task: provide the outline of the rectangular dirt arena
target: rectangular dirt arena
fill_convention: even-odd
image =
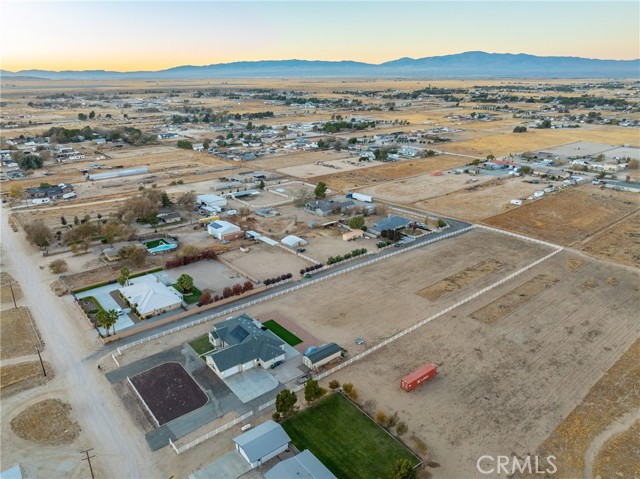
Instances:
[[[479,477],[475,465],[477,458],[484,454],[525,456],[534,451],[581,400],[588,391],[617,359],[640,335],[636,306],[640,300],[636,274],[625,269],[588,260],[572,270],[566,266],[572,254],[563,252],[471,302],[439,318],[360,361],[327,378],[354,383],[362,400],[376,399],[378,409],[390,414],[397,411],[401,419],[409,424],[410,432],[425,440],[430,452],[429,459],[442,465],[431,472],[437,477]],[[559,282],[519,309],[490,326],[468,317],[472,313],[539,274],[548,274],[558,278]],[[408,394],[399,387],[401,377],[428,361],[439,365],[439,375]]]
[[[238,250],[227,252],[222,255],[222,258],[230,263],[240,271],[245,272],[248,277],[261,281],[288,273],[292,273],[295,277],[299,277],[299,270],[312,264],[292,253],[289,253],[278,246],[272,246],[262,242],[258,242],[248,247],[250,252],[244,253]]]
[[[160,426],[168,422],[203,406],[208,402],[208,397],[196,382],[187,372],[182,365],[176,362],[168,362],[130,378],[132,384],[158,422]]]
[[[500,279],[550,252],[548,247],[521,242],[505,235],[475,230],[460,236],[434,243],[336,277],[265,303],[248,308],[247,313],[254,314],[275,310],[288,311],[292,320],[318,338],[326,342],[334,341],[354,354],[361,351],[364,347],[353,344],[356,337],[363,337],[369,345],[375,344],[443,309],[447,306]],[[503,263],[503,267],[435,301],[430,301],[419,294],[424,288],[438,281],[487,259],[495,259]]]

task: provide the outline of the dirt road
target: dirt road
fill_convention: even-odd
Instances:
[[[42,358],[52,364],[72,406],[72,417],[79,422],[90,443],[86,446],[94,448],[96,466],[107,472],[106,477],[119,478],[149,478],[162,476],[156,469],[151,454],[135,429],[128,415],[102,375],[96,368],[96,363],[85,359],[101,346],[87,322],[80,318],[69,296],[58,298],[49,290],[50,275],[38,266],[39,254],[26,243],[21,232],[12,232],[4,213],[1,223],[3,262],[3,270],[9,272],[23,286],[24,296],[20,303],[29,307],[47,346]],[[21,462],[38,461],[37,457],[21,457]],[[10,452],[11,444],[3,444],[3,455]],[[78,444],[79,449],[86,444]]]

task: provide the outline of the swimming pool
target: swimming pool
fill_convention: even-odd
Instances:
[[[162,244],[153,248],[148,248],[147,250],[149,254],[153,254],[158,252],[162,252],[177,248],[177,244],[170,244],[166,243],[168,244]]]

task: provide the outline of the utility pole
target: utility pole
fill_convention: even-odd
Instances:
[[[14,305],[14,309],[17,309],[17,307],[14,292],[12,286],[13,282],[12,280],[9,284],[11,292]]]
[[[91,455],[90,457],[89,452],[94,450],[93,449],[93,448],[91,448],[80,452],[86,454],[86,457],[81,460],[85,461],[86,460],[88,462],[92,479],[96,479],[95,478],[91,463],[91,458],[95,458],[95,455]]]
[[[38,345],[36,345],[36,349],[41,365],[44,377],[46,377],[47,376],[45,368],[43,362]]]

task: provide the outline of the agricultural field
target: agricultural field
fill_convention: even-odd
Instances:
[[[406,459],[413,465],[419,464],[418,458],[340,394],[333,394],[281,424],[299,450],[309,450],[330,470],[339,478],[367,479],[373,477],[387,477],[397,460]]]
[[[540,199],[509,211],[484,220],[485,224],[527,235],[540,239],[564,245],[569,245],[596,233],[639,207],[637,194],[598,189],[589,184],[563,191]]]
[[[570,253],[561,253],[533,269],[389,345],[361,361],[332,375],[330,379],[353,383],[360,395],[360,401],[376,400],[378,409],[388,414],[395,412],[409,425],[408,438],[413,434],[426,443],[429,450],[428,459],[441,466],[431,472],[438,477],[476,477],[475,461],[483,454],[524,456],[536,450],[582,399],[603,374],[640,335],[635,306],[640,300],[636,274],[625,269],[588,260],[576,263]],[[474,312],[506,295],[516,287],[526,283],[540,274],[547,274],[559,280],[552,288],[547,288],[535,298],[493,324],[485,324],[470,317]],[[439,365],[439,375],[409,393],[402,391],[399,385],[401,377],[429,361]],[[585,432],[600,422],[602,416],[626,403],[617,401],[599,406],[599,401],[585,401],[597,408],[598,413],[583,414]],[[394,318],[403,317],[402,311],[398,308]],[[498,252],[503,248],[497,245],[489,254]],[[483,284],[476,282],[473,292]],[[451,297],[446,304],[452,304],[456,299]],[[351,323],[350,316],[342,320]]]

